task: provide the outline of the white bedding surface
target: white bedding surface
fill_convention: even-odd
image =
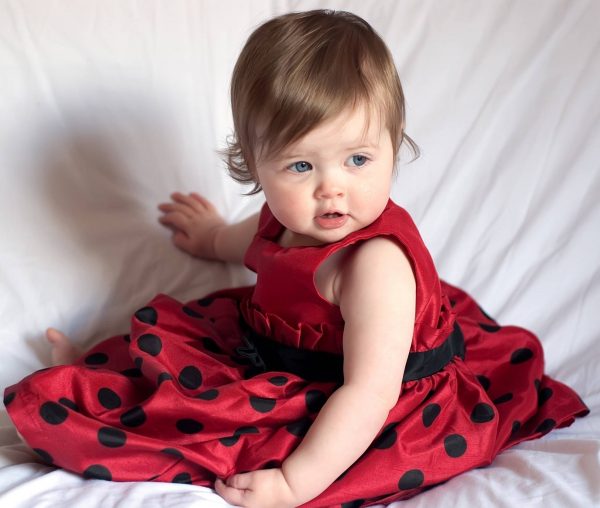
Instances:
[[[414,217],[444,279],[467,290],[502,324],[518,324],[533,330],[543,340],[548,373],[575,388],[592,410],[589,416],[533,442],[524,443],[500,455],[490,467],[469,472],[397,506],[600,507],[600,89],[600,3],[593,0],[467,1],[195,1],[7,0],[0,3],[0,299],[1,389],[50,362],[42,331],[49,325],[62,328],[84,347],[127,329],[128,316],[159,291],[185,300],[218,288],[252,282],[252,275],[244,269],[192,259],[175,250],[157,221],[156,205],[175,190],[196,190],[211,198],[229,221],[240,219],[261,207],[262,196],[240,197],[243,189],[228,178],[215,150],[222,147],[231,127],[228,99],[228,81],[236,57],[248,34],[261,20],[286,11],[325,7],[349,10],[364,16],[383,35],[397,62],[408,104],[408,132],[423,149],[420,160],[401,164],[392,197]],[[208,489],[174,484],[116,483],[88,480],[38,464],[17,439],[4,410],[0,412],[0,507],[113,507],[228,506]]]

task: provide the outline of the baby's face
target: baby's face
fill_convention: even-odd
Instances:
[[[370,224],[381,214],[389,199],[394,163],[393,147],[389,132],[380,122],[376,111],[369,112],[365,107],[345,111],[337,117],[320,125],[280,153],[265,160],[257,161],[256,172],[270,209],[274,215],[287,229],[281,242],[286,245],[312,245],[334,242]]]

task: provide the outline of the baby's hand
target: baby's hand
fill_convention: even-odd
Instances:
[[[159,204],[158,208],[165,214],[159,217],[159,222],[173,231],[172,240],[176,247],[196,257],[216,259],[215,246],[215,235],[217,231],[225,222],[210,201],[195,193],[187,195],[176,192],[171,195],[172,202]]]
[[[285,478],[281,469],[265,469],[246,473],[237,474],[230,477],[224,482],[218,478],[215,483],[215,491],[230,504],[250,508],[291,508],[298,505],[296,498]]]

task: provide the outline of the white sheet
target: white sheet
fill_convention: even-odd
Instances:
[[[325,7],[351,10],[365,17],[384,37],[396,58],[408,103],[408,132],[422,148],[422,158],[400,168],[392,197],[412,213],[444,278],[468,290],[500,323],[525,325],[539,335],[545,347],[548,372],[576,389],[593,411],[573,425],[503,453],[490,467],[472,471],[397,506],[589,507],[600,504],[600,350],[598,309],[600,302],[600,100],[600,3],[590,0],[403,2],[331,1],[66,1],[6,0],[0,3],[0,339],[2,348],[1,389],[50,362],[42,331],[49,325],[60,327],[85,346],[126,329],[129,314],[159,291],[184,299],[253,280],[246,270],[188,258],[171,247],[168,233],[157,224],[155,206],[173,190],[198,190],[212,199],[228,220],[235,221],[260,208],[261,196],[240,198],[241,188],[227,177],[215,151],[231,130],[227,85],[235,58],[249,33],[261,20],[286,11]],[[111,507],[227,506],[210,490],[182,485],[109,483],[89,480],[41,465],[18,443],[4,410],[0,414],[0,507],[56,506]]]

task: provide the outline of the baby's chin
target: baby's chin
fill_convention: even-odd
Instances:
[[[322,240],[311,235],[307,235],[299,232],[296,232],[288,228],[281,239],[280,244],[284,247],[316,246],[325,244],[330,242]]]
[[[302,242],[297,245],[312,246],[324,245],[337,242],[342,240],[352,233],[361,228],[355,227],[343,227],[345,228],[316,230],[310,234],[295,234],[296,242]]]

